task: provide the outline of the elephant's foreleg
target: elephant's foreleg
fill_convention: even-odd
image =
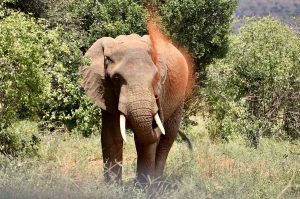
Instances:
[[[137,175],[136,179],[141,185],[150,183],[148,182],[154,179],[155,169],[155,153],[157,145],[157,143],[147,144],[147,145],[136,142],[137,158]]]
[[[162,177],[164,170],[168,154],[175,140],[180,126],[181,118],[183,107],[179,107],[174,113],[164,124],[166,133],[165,135],[161,135],[159,143],[156,150],[156,156],[155,175],[157,178]]]
[[[118,115],[115,115],[102,111],[102,126],[101,139],[102,151],[104,166],[104,174],[105,182],[110,183],[108,182],[113,182],[115,180],[119,182],[121,182],[122,178],[122,159],[123,141],[120,132],[119,125],[119,119]]]

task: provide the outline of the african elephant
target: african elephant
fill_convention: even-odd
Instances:
[[[136,177],[137,181],[142,183],[147,181],[147,178],[153,178],[162,176],[168,154],[177,134],[180,124],[184,101],[188,91],[191,87],[191,83],[190,78],[192,71],[184,55],[172,44],[161,36],[149,35],[141,36],[134,34],[129,35],[122,35],[115,38],[104,37],[96,41],[88,50],[85,55],[91,59],[91,66],[86,66],[81,68],[82,81],[82,85],[90,99],[100,107],[102,112],[102,125],[101,140],[104,165],[104,177],[106,182],[112,181],[114,176],[121,181],[122,175],[122,158],[123,142],[126,142],[126,127],[133,131],[137,154],[137,173]]]

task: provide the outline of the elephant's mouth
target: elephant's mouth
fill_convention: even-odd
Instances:
[[[159,113],[158,111],[154,116],[154,118],[152,122],[152,128],[153,130],[157,128],[159,128],[162,134],[165,135],[165,130],[163,126],[163,124],[160,118]],[[127,143],[126,132],[126,118],[124,114],[120,113],[120,129],[121,135],[125,143],[126,141]]]
[[[153,120],[152,123],[152,129],[154,129],[158,128],[158,126],[155,120]]]

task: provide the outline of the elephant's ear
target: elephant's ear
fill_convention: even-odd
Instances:
[[[113,91],[108,79],[107,79],[105,74],[104,57],[104,52],[106,47],[109,49],[114,41],[112,38],[101,38],[94,43],[88,50],[85,55],[86,57],[90,58],[91,64],[88,66],[81,67],[79,72],[81,76],[81,85],[84,89],[88,97],[98,106],[102,109],[109,112],[113,112],[117,110],[117,105],[116,98]]]

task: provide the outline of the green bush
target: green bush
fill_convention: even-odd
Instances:
[[[228,48],[228,37],[230,34],[231,17],[237,5],[237,0],[213,0],[215,1],[207,0],[167,0],[160,4],[160,12],[166,27],[172,38],[186,47],[194,54],[196,61],[197,71],[204,71],[207,64],[211,63],[214,58],[221,58],[225,56]]]
[[[98,39],[105,36],[115,37],[121,34],[129,34],[133,33],[142,34],[146,34],[146,28],[145,24],[146,18],[146,12],[142,5],[141,1],[133,0],[106,0],[102,1],[88,0],[68,0],[64,1],[56,1],[51,5],[46,18],[55,26],[63,26],[65,31],[77,38],[82,43],[78,47],[85,51],[94,42]]]
[[[64,47],[66,51],[62,51],[58,48],[53,54],[55,62],[60,63],[61,67],[50,68],[49,73],[51,77],[51,86],[43,102],[40,107],[40,117],[42,117],[43,121],[66,127],[70,132],[72,131],[80,133],[87,137],[100,129],[100,109],[88,100],[83,90],[79,86],[78,67],[85,65],[82,53],[78,47],[78,42],[75,37],[70,36],[66,38],[62,36],[64,29],[60,27],[57,34],[60,38],[58,41],[60,45]]]
[[[211,120],[211,135],[228,139],[235,134],[242,134],[246,135],[254,146],[257,146],[260,136],[272,136],[296,139],[300,137],[300,131],[299,127],[300,119],[299,93],[300,85],[300,39],[299,34],[280,22],[267,16],[266,18],[249,20],[241,29],[239,34],[231,37],[230,48],[227,57],[209,66],[206,93],[207,100],[210,106]]]
[[[69,37],[70,41],[66,42],[61,35],[63,31],[59,26],[55,29],[51,29],[45,20],[36,20],[24,14],[8,11],[0,22],[1,33],[0,36],[0,79],[2,83],[0,86],[0,103],[1,129],[5,129],[13,122],[19,119],[35,117],[37,116],[48,122],[59,123],[66,126],[71,130],[75,130],[89,136],[95,129],[99,128],[100,115],[99,110],[85,99],[83,91],[79,88],[77,75],[78,67],[84,64],[81,51],[77,47],[77,42],[75,38]]]
[[[0,131],[0,153],[14,157],[37,156],[38,154],[39,145],[41,140],[39,137],[38,129],[38,125],[36,122],[22,121],[23,122],[14,123],[14,125],[2,131]]]
[[[77,47],[77,42],[75,38],[69,37],[68,43],[62,36],[58,41],[60,45],[65,47],[66,51],[60,51],[58,48],[53,54],[55,62],[60,63],[60,68],[50,68],[49,73],[51,77],[51,85],[49,91],[44,99],[43,103],[40,104],[40,116],[45,122],[55,124],[66,127],[70,132],[75,131],[81,133],[87,137],[100,127],[100,109],[88,101],[83,91],[79,86],[78,79],[78,68],[84,65],[84,62],[81,51]],[[63,29],[58,31],[58,35],[62,34]]]
[[[6,127],[13,121],[21,117],[27,117],[33,115],[37,112],[38,105],[42,100],[49,89],[50,77],[47,73],[48,65],[53,62],[53,56],[51,52],[53,47],[50,43],[54,36],[52,31],[45,31],[44,24],[42,21],[36,23],[33,19],[18,13],[12,13],[10,16],[6,17],[0,21],[0,79],[1,83],[0,88],[0,115],[1,119],[0,126],[0,130]]]

